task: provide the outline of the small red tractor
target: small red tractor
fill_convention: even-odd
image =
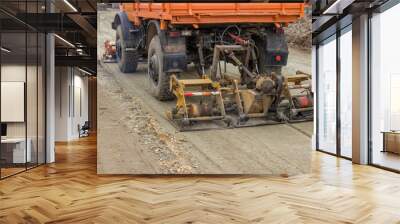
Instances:
[[[115,43],[111,42],[110,40],[106,40],[104,43],[104,47],[105,51],[103,54],[103,55],[102,59],[104,63],[112,63],[117,62],[116,53],[116,48]]]

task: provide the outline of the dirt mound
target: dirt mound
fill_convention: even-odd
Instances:
[[[312,31],[311,33],[312,23],[311,17],[312,16],[308,15],[294,23],[290,24],[289,26],[284,28],[286,34],[287,40],[290,46],[307,50],[311,50],[312,40]]]

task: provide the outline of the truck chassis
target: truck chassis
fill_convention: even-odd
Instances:
[[[198,122],[218,122],[227,127],[239,127],[252,125],[311,120],[313,111],[311,87],[301,83],[311,78],[303,73],[290,78],[285,78],[282,74],[282,67],[287,64],[288,54],[288,48],[281,23],[274,16],[275,22],[259,22],[257,17],[254,22],[228,23],[223,22],[219,23],[210,23],[200,22],[199,18],[196,23],[185,17],[190,23],[185,22],[172,16],[170,21],[166,22],[163,18],[169,19],[165,14],[160,14],[143,17],[143,5],[152,3],[130,3],[126,8],[135,4],[131,12],[124,10],[117,14],[111,28],[116,29],[116,56],[121,72],[135,72],[140,58],[147,58],[149,90],[153,96],[160,100],[171,100],[176,98],[176,106],[166,113],[168,118],[176,124],[180,130],[194,130]],[[185,77],[188,64],[194,64],[199,77],[191,78]],[[239,70],[239,75],[231,74],[232,66]],[[300,93],[292,94],[294,90],[301,89]],[[145,5],[149,11],[154,5]],[[161,12],[168,10],[163,8]]]

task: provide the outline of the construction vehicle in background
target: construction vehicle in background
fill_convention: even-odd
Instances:
[[[105,52],[103,53],[102,60],[105,63],[112,63],[117,62],[116,47],[115,43],[110,41],[111,40],[106,40],[104,43],[104,48]]]
[[[311,78],[305,74],[299,74],[286,79],[282,74],[282,67],[286,65],[289,54],[283,27],[304,17],[304,3],[137,3],[122,3],[111,27],[116,30],[115,53],[119,68],[124,73],[135,72],[140,58],[147,58],[149,90],[153,96],[162,101],[176,99],[176,106],[167,112],[168,117],[182,130],[195,129],[201,123],[211,123],[232,127],[299,121],[312,119],[313,103],[310,82],[303,84]],[[199,75],[191,77],[186,73],[188,65],[193,63]]]

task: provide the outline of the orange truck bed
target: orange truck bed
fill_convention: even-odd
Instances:
[[[290,23],[295,21],[304,16],[304,3],[123,3],[121,6],[121,10],[126,12],[130,21],[134,22],[135,25],[139,25],[143,19],[155,19],[173,24],[192,24],[195,26],[203,24],[245,23]]]

